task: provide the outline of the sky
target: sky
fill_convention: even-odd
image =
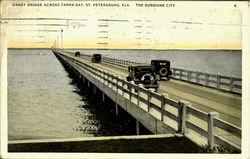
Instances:
[[[68,2],[64,1],[9,1],[5,0],[1,2],[1,35],[4,31],[7,40],[9,48],[49,48],[52,46],[68,48],[93,48],[128,49],[241,49],[242,43],[242,8],[244,2],[191,2],[185,2],[157,1],[159,2],[133,1],[118,2],[116,1],[72,1]]]

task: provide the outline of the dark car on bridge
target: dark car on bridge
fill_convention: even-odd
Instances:
[[[102,55],[100,54],[93,54],[91,61],[93,63],[100,63],[102,59]]]
[[[129,65],[128,68],[128,72],[127,81],[134,81],[136,85],[137,84],[143,84],[143,87],[148,88],[155,88],[156,91],[158,87],[159,87],[157,81],[157,80],[154,75],[152,71],[151,66],[147,64],[136,64],[132,65]]]
[[[166,60],[152,60],[151,63],[151,67],[152,71],[157,78],[158,80],[159,78],[159,80],[164,78],[168,80],[170,80],[172,73],[172,71],[170,69],[170,61]]]
[[[80,57],[80,52],[75,52],[75,56],[78,57],[76,56]]]

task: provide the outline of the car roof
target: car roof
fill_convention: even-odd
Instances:
[[[151,60],[151,62],[159,61],[160,62],[171,62],[168,60]]]
[[[100,54],[92,54],[95,55],[102,55]]]
[[[132,64],[127,67],[150,67],[152,65],[148,64]]]

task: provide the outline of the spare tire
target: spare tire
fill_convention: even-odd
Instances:
[[[159,72],[160,75],[162,76],[166,76],[168,72],[167,68],[161,68]]]

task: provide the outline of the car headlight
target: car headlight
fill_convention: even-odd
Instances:
[[[151,81],[155,79],[154,78],[151,74],[150,79]]]

